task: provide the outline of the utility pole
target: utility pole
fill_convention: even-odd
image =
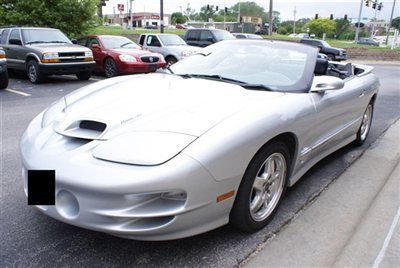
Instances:
[[[297,14],[296,5],[294,8],[293,14],[294,13],[293,29],[293,34],[296,34],[296,27],[295,29],[296,25],[296,12]]]
[[[390,30],[392,25],[394,11],[395,9],[396,0],[394,0],[393,3],[391,14],[390,20],[388,28],[387,33],[385,44],[387,45],[388,43]]]
[[[269,35],[272,35],[273,27],[273,0],[270,0],[269,7]]]
[[[365,0],[360,0],[361,4],[360,2],[360,6],[358,20],[356,29],[355,38],[355,42],[357,43],[358,41],[360,28],[361,18],[362,12],[364,1]]]
[[[163,33],[164,33],[164,11],[163,0],[160,0],[160,32]]]
[[[129,18],[128,20],[129,26],[128,28],[132,27],[133,22],[132,15],[132,4],[133,0],[130,0],[130,5],[129,14]]]

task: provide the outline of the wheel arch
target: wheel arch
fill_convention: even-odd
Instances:
[[[370,104],[371,102],[373,106],[374,105],[377,98],[377,93],[375,93],[372,97],[370,101]]]
[[[36,54],[32,53],[28,53],[26,57],[25,63],[27,64],[30,60],[36,60],[39,64],[40,60],[40,59]]]

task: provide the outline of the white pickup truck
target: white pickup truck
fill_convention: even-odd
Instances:
[[[201,50],[201,48],[187,45],[185,41],[182,38],[175,34],[154,34],[141,34],[138,40],[139,45],[144,49],[154,52],[162,54],[166,60],[167,64],[171,65],[184,58]]]

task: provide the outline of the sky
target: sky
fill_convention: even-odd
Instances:
[[[280,12],[282,20],[292,20],[295,6],[297,11],[296,19],[314,17],[317,12],[320,17],[329,17],[330,13],[337,17],[344,17],[345,13],[350,18],[357,18],[361,0],[278,0],[274,0],[274,7],[273,9]],[[164,0],[164,12],[170,14],[174,12],[178,12],[182,9],[185,9],[188,3],[198,12],[202,6],[209,4],[212,5],[217,5],[221,8],[225,7],[229,7],[240,1],[236,0]],[[160,8],[160,0],[133,0],[132,12],[151,12],[158,13]],[[382,19],[389,20],[393,2],[393,0],[382,0],[384,6],[382,10],[378,15],[378,19]],[[128,0],[108,0],[106,7],[103,7],[103,14],[112,14],[114,6],[118,4],[124,4],[126,8]],[[366,7],[363,3],[363,17],[373,18],[375,10],[370,7]],[[252,0],[268,11],[269,4],[269,0],[260,1],[258,0]],[[397,1],[395,10],[394,17],[400,16],[400,3]]]

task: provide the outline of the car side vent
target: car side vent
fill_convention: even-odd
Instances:
[[[106,124],[101,122],[88,120],[82,120],[84,121],[80,121],[79,128],[84,129],[90,130],[97,131],[102,133],[106,128]]]
[[[107,126],[105,123],[97,121],[89,120],[79,120],[81,121],[76,121],[71,124],[65,129],[62,131],[57,131],[58,133],[68,137],[87,140],[92,140],[101,139],[102,135],[106,130]]]

